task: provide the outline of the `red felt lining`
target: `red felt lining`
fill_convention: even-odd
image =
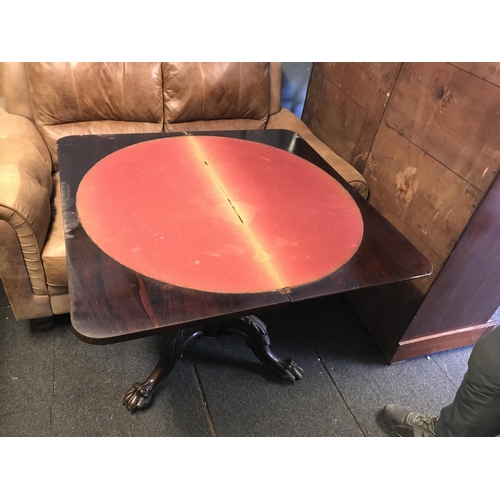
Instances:
[[[102,159],[83,178],[78,189],[76,203],[81,222],[89,237],[106,253],[122,264],[144,275],[179,286],[212,292],[251,293],[296,286],[319,279],[333,272],[349,260],[359,247],[363,232],[362,217],[354,200],[336,180],[310,162],[280,149],[254,142],[216,136],[183,136],[143,142],[120,150]]]

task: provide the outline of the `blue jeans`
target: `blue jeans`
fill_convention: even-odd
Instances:
[[[441,436],[459,437],[464,436],[488,437],[500,435],[500,325],[476,343],[471,353],[468,363],[468,369],[452,403],[441,410],[440,416],[435,425],[436,435]]]

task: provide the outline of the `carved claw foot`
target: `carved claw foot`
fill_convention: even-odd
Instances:
[[[122,403],[126,406],[129,411],[133,411],[139,409],[144,409],[150,406],[153,400],[153,395],[154,383],[150,379],[141,382],[133,383],[133,388],[128,391],[125,395]]]
[[[132,389],[127,392],[124,398],[123,403],[129,411],[148,408],[152,403],[154,391],[159,382],[171,372],[177,359],[181,356],[188,343],[197,338],[203,336],[213,338],[225,333],[233,332],[243,336],[258,359],[264,364],[276,372],[283,379],[293,382],[302,379],[303,370],[291,359],[282,359],[275,356],[270,349],[270,342],[266,325],[256,316],[250,315],[234,320],[230,320],[217,325],[208,326],[203,329],[194,327],[181,330],[172,337],[166,338],[160,353],[160,360],[151,374],[147,379],[134,384]]]
[[[281,378],[293,382],[302,379],[303,369],[296,364],[292,359],[283,359],[279,358],[273,354],[270,348],[270,341],[266,325],[257,317],[253,315],[240,317],[238,321],[229,321],[224,324],[224,329],[228,332],[233,332],[242,335],[246,340],[248,345],[261,362],[275,371],[279,374]]]
[[[288,380],[294,382],[294,381],[302,379],[303,369],[299,366],[291,359],[284,360],[278,360],[276,364],[272,367],[278,372],[283,379]]]
[[[167,337],[162,346],[160,353],[160,359],[152,373],[148,378],[140,382],[134,383],[132,388],[124,396],[123,403],[129,411],[133,411],[146,408],[152,405],[154,392],[156,387],[172,370],[176,361],[182,354],[188,343],[203,334],[203,330],[196,328],[189,328],[178,331],[173,337]]]

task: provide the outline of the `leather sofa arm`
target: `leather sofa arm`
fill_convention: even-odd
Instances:
[[[329,165],[360,194],[366,199],[368,196],[368,188],[367,183],[363,176],[351,165],[339,156],[313,134],[306,124],[300,120],[297,116],[287,109],[283,108],[277,113],[270,116],[267,124],[266,129],[284,129],[293,131],[300,135]]]
[[[12,241],[7,252],[7,242],[2,250],[3,258],[0,262],[0,276],[12,305],[16,290],[9,289],[9,283],[15,288],[19,282],[19,276],[23,274],[28,276],[33,295],[47,295],[47,287],[41,257],[41,252],[46,238],[51,217],[52,171],[52,164],[48,149],[36,128],[27,118],[11,114],[0,107],[0,220],[3,234],[0,242]],[[13,243],[13,238],[18,240],[19,247]],[[11,255],[13,251],[21,255]],[[24,262],[24,269],[20,268]]]

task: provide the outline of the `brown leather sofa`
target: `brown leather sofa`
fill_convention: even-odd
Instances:
[[[367,195],[366,181],[358,172],[313,135],[303,122],[280,105],[281,73],[280,63],[2,63],[4,101],[0,103],[0,277],[17,320],[30,319],[35,328],[50,327],[52,316],[69,312],[69,301],[56,141],[66,135],[253,129],[287,129],[297,132],[345,179],[363,195]]]

